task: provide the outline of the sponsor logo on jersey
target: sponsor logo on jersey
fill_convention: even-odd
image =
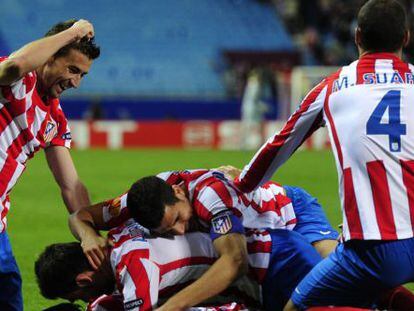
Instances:
[[[53,121],[48,121],[46,125],[45,131],[43,136],[45,143],[49,143],[57,134],[57,126],[55,122]]]
[[[134,309],[139,307],[139,306],[143,305],[144,302],[142,298],[140,298],[130,301],[124,303],[124,307],[125,311],[134,310]]]
[[[229,214],[227,213],[220,215],[212,219],[212,228],[215,233],[221,234],[225,234],[229,232],[232,228],[232,222]]]

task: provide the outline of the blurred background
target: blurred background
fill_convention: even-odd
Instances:
[[[72,18],[89,19],[95,26],[97,43],[101,46],[103,52],[78,90],[72,90],[62,98],[63,108],[71,123],[75,144],[78,148],[101,147],[114,149],[128,147],[159,147],[233,149],[255,149],[262,143],[263,138],[274,132],[300,102],[305,92],[327,74],[355,59],[358,55],[353,40],[356,13],[364,0],[152,0],[96,1],[68,0],[2,0],[0,14],[0,55],[7,55],[24,44],[42,36],[55,23]],[[412,60],[414,48],[412,42],[406,57]],[[313,143],[318,148],[326,144],[322,138]],[[410,0],[403,1],[411,15],[412,5]]]

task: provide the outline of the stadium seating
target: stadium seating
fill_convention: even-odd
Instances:
[[[81,17],[91,20],[95,25],[98,41],[102,48],[102,57],[94,64],[93,73],[85,79],[84,84],[75,94],[91,94],[110,95],[121,94],[131,96],[187,96],[194,97],[223,96],[225,91],[221,77],[221,66],[220,51],[224,49],[265,51],[272,50],[293,50],[293,45],[272,7],[253,0],[163,0],[140,1],[128,0],[120,2],[105,0],[98,1],[70,0],[3,0],[0,15],[0,51],[12,50],[30,41],[43,35],[51,24],[74,17]]]

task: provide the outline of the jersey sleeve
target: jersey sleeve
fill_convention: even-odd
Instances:
[[[239,201],[236,191],[229,185],[223,181],[217,179],[209,184],[202,187],[194,193],[193,202],[194,211],[199,218],[210,226],[210,237],[214,240],[223,235],[230,233],[237,233],[244,234],[242,214],[235,206]]]
[[[57,123],[57,133],[55,137],[50,141],[50,146],[63,146],[70,149],[72,139],[69,125],[65,115],[58,100],[56,99],[51,110],[51,116]]]
[[[159,267],[153,262],[144,258],[140,258],[139,251],[132,251],[132,253],[138,252],[135,254],[131,254],[128,258],[125,264],[118,268],[120,271],[119,276],[119,280],[122,287],[122,293],[124,301],[124,311],[145,311],[154,309],[157,307],[159,286]]]
[[[33,92],[37,81],[37,77],[35,72],[29,72],[24,76],[10,85],[0,86],[1,93],[1,97],[2,97],[17,104],[22,104],[21,110],[25,108],[25,104],[24,99],[29,93]],[[9,57],[0,57],[0,63],[6,60]]]
[[[107,201],[102,208],[103,220],[106,225],[110,228],[113,228],[119,226],[131,218],[131,217],[127,208],[127,192],[115,198]]]
[[[327,92],[328,80],[325,79],[309,92],[298,108],[290,117],[280,132],[271,137],[267,141],[254,156],[248,165],[244,167],[243,171],[235,181],[236,186],[242,191],[247,193],[252,191],[270,179],[274,173],[291,155],[314,131],[323,125],[323,108]]]

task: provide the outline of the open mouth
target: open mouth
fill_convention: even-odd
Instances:
[[[60,82],[57,84],[60,90],[57,91],[60,93],[61,93],[67,89],[68,88],[66,84],[65,86],[65,84],[62,80],[62,82]]]
[[[59,85],[62,91],[66,90],[66,86],[62,83],[64,82],[60,82]]]

